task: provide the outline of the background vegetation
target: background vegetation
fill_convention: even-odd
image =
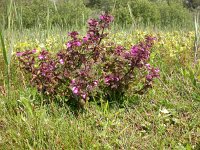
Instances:
[[[147,26],[150,25],[160,27],[170,27],[174,26],[183,27],[191,27],[192,17],[192,10],[197,7],[199,3],[198,0],[194,1],[170,0],[105,0],[17,0],[13,1],[1,0],[0,3],[1,4],[0,11],[1,21],[5,22],[4,23],[4,27],[7,27],[9,19],[8,16],[12,15],[14,19],[13,22],[17,28],[29,28],[37,26],[44,27],[49,26],[72,27],[80,27],[84,26],[85,22],[89,17],[102,11],[110,12],[115,18],[115,24],[120,26],[141,25]],[[12,9],[10,7],[9,2],[13,3],[12,7],[15,7]],[[12,10],[12,12],[10,12],[10,8]]]

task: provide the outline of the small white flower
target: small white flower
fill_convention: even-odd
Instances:
[[[39,46],[41,48],[45,48],[45,46],[42,42]]]
[[[169,114],[170,112],[165,108],[161,109],[159,111],[164,114]]]

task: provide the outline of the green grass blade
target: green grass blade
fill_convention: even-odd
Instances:
[[[13,37],[12,35],[10,45],[7,55],[7,59],[9,67],[10,67],[12,54],[13,53],[14,41]]]
[[[4,60],[5,64],[6,72],[6,79],[5,77],[7,88],[7,97],[9,101],[10,95],[10,82],[9,69],[10,71],[8,60],[6,49],[4,41],[4,36],[3,38],[2,30],[0,30],[0,38],[1,44],[3,55]],[[9,105],[7,105],[7,108],[9,108]]]
[[[0,38],[2,50],[4,60],[6,65],[8,65],[8,61],[7,54],[4,41],[4,39],[1,29],[0,32]]]

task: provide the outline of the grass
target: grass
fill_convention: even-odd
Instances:
[[[150,95],[140,97],[138,101],[136,100],[131,106],[122,108],[115,106],[106,107],[106,104],[102,104],[102,106],[98,106],[94,103],[88,104],[85,111],[76,115],[66,107],[59,107],[54,103],[48,106],[47,105],[39,106],[33,104],[30,100],[35,101],[29,97],[33,94],[31,94],[32,90],[20,93],[20,97],[17,102],[18,106],[13,113],[8,113],[4,106],[3,101],[1,101],[0,133],[1,137],[0,146],[3,149],[178,149],[199,149],[199,127],[200,123],[199,116],[199,102],[190,99],[182,98],[176,93],[172,94],[168,99],[169,94],[165,94],[161,97],[162,93],[167,91],[162,87],[159,92],[155,92],[156,89],[150,92]]]
[[[6,98],[5,87],[4,83],[6,76],[3,70],[0,71],[0,149],[107,149],[159,149],[196,150],[200,149],[200,93],[200,81],[197,79],[199,70],[197,62],[196,68],[191,67],[194,59],[188,59],[193,56],[187,51],[193,50],[193,42],[187,42],[192,44],[188,48],[183,46],[186,50],[187,65],[180,61],[184,55],[178,53],[172,59],[167,52],[170,50],[177,50],[173,46],[174,42],[182,39],[183,36],[177,37],[177,40],[172,40],[172,46],[167,47],[163,46],[153,52],[156,57],[152,59],[152,63],[160,68],[161,72],[161,78],[154,83],[154,87],[147,93],[141,96],[135,96],[130,93],[127,99],[124,99],[124,103],[120,105],[113,103],[107,103],[97,104],[93,102],[87,104],[83,111],[76,113],[69,107],[65,105],[61,107],[55,102],[48,104],[42,104],[40,100],[45,99],[37,94],[36,90],[30,87],[26,79],[26,75],[17,67],[17,62],[14,56],[11,60],[10,77],[10,95],[9,99]],[[23,43],[25,41],[34,41],[37,39],[44,44],[47,38],[45,32],[41,31],[36,33],[29,30],[21,33],[15,31],[15,46],[18,40]],[[58,43],[65,41],[65,33],[60,30],[55,29],[49,30],[47,34],[56,38]],[[12,34],[6,33],[3,39],[5,42],[5,47],[9,47],[9,35]],[[121,38],[115,38],[128,44],[129,39]],[[0,61],[1,68],[5,65],[2,54]],[[166,32],[165,36],[172,37],[171,34]],[[51,47],[60,48],[50,43]],[[9,110],[6,105],[12,106]],[[188,40],[192,41],[194,39],[190,38]],[[183,35],[180,31],[177,33]],[[177,46],[181,46],[180,42]],[[29,45],[31,47],[37,45]],[[135,36],[137,34],[131,33]]]

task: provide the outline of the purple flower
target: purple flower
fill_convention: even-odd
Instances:
[[[152,68],[151,73],[152,71],[152,76],[155,77],[159,77],[160,76],[159,72],[161,71],[157,68]]]
[[[87,85],[87,90],[91,91],[92,89],[93,91],[93,86],[91,85]]]
[[[66,44],[67,48],[72,48],[72,46],[78,47],[81,46],[81,42],[77,40],[73,41],[70,41]]]
[[[151,81],[153,77],[151,76],[153,75],[148,74],[146,77],[147,80],[150,81]]]
[[[16,55],[17,57],[21,57],[24,53],[25,52],[17,52]]]
[[[79,89],[77,87],[73,87],[72,90],[73,93],[76,94],[78,93]]]
[[[62,59],[60,59],[59,62],[63,65],[64,64],[64,60]]]
[[[130,84],[136,79],[139,85],[150,85],[152,80],[157,77],[159,77],[159,69],[151,67],[147,62],[150,54],[150,49],[153,44],[154,38],[149,36],[143,41],[133,46],[128,50],[122,46],[116,46],[116,43],[112,42],[101,42],[107,36],[106,29],[113,20],[112,16],[105,13],[100,16],[99,19],[92,19],[88,20],[88,30],[85,36],[81,38],[78,32],[75,31],[67,33],[71,39],[66,42],[66,48],[58,52],[56,56],[47,51],[43,50],[37,55],[34,54],[37,50],[28,50],[24,52],[17,52],[16,54],[25,69],[31,74],[32,78],[31,82],[41,91],[45,94],[57,95],[69,98],[76,98],[84,100],[84,101],[91,96],[98,97],[104,91],[105,99],[109,99],[116,92],[126,93]],[[140,77],[144,77],[146,82],[140,82]],[[65,80],[70,83],[65,84]]]
[[[72,79],[71,82],[71,84],[75,84],[75,79]]]
[[[81,46],[81,42],[80,41],[76,41],[72,44],[75,46]]]
[[[27,50],[23,52],[17,52],[16,55],[18,57],[25,56],[36,53],[36,49],[32,49],[34,50]]]
[[[68,34],[71,38],[76,39],[77,39],[78,32],[76,31],[72,31],[74,32],[71,32]]]
[[[107,22],[112,22],[114,19],[114,17],[110,15],[106,14],[102,14],[101,16],[100,14],[100,18],[99,16],[100,20]]]
[[[151,68],[150,64],[146,63],[148,64],[145,64],[146,67],[149,71]]]
[[[42,50],[42,53],[41,51],[38,57],[40,60],[43,60],[47,58],[48,52],[44,50]]]
[[[144,64],[146,64],[146,62],[149,58],[150,54],[149,48],[151,47],[148,47],[148,44],[144,42],[140,42],[138,45],[134,45],[131,49],[130,51],[132,58],[132,64],[133,64],[138,67],[140,68],[143,67]]]
[[[155,73],[159,73],[161,71],[157,68],[153,71],[155,71]]]
[[[117,77],[113,78],[116,80],[114,81],[119,81],[119,78]]]
[[[42,62],[40,65],[39,69],[42,75],[47,77],[47,78],[51,79],[54,73],[56,66],[55,68],[56,63],[52,61],[48,61],[50,62]]]
[[[90,40],[94,42],[99,41],[97,40],[101,37],[100,36],[98,32],[100,31],[96,31],[90,30],[89,32],[88,30],[87,36],[88,40]]]
[[[118,46],[115,48],[115,52],[117,55],[121,55],[121,53],[124,52],[122,51],[126,49],[122,46]]]
[[[89,39],[87,36],[85,37],[83,37],[83,42],[86,43]]]
[[[106,76],[104,80],[105,84],[110,85],[110,83],[109,83],[111,79],[110,80],[110,76]]]
[[[96,80],[93,82],[95,87],[96,86],[98,85],[98,81]]]
[[[146,78],[149,82],[153,80],[153,78],[156,78],[160,76],[159,74],[160,70],[157,68],[151,68],[149,71],[149,73],[146,77]]]
[[[71,48],[72,46],[71,40],[70,42],[69,42],[66,44],[67,48]]]
[[[123,53],[123,57],[126,59],[129,59],[130,57],[130,52],[126,51]]]
[[[139,52],[139,50],[137,46],[133,46],[131,49],[131,53],[134,57],[138,56]]]
[[[44,56],[43,55],[39,55],[38,57],[40,60],[44,59]]]
[[[32,54],[36,53],[36,49],[33,49],[32,52]]]
[[[86,99],[86,94],[82,94],[81,97],[84,99]]]
[[[90,19],[89,21],[88,19],[88,23],[90,27],[96,27],[98,25],[98,21],[94,19]]]
[[[156,39],[156,37],[148,36],[147,37],[146,35],[145,40],[147,44],[147,47],[152,47],[153,44]]]

